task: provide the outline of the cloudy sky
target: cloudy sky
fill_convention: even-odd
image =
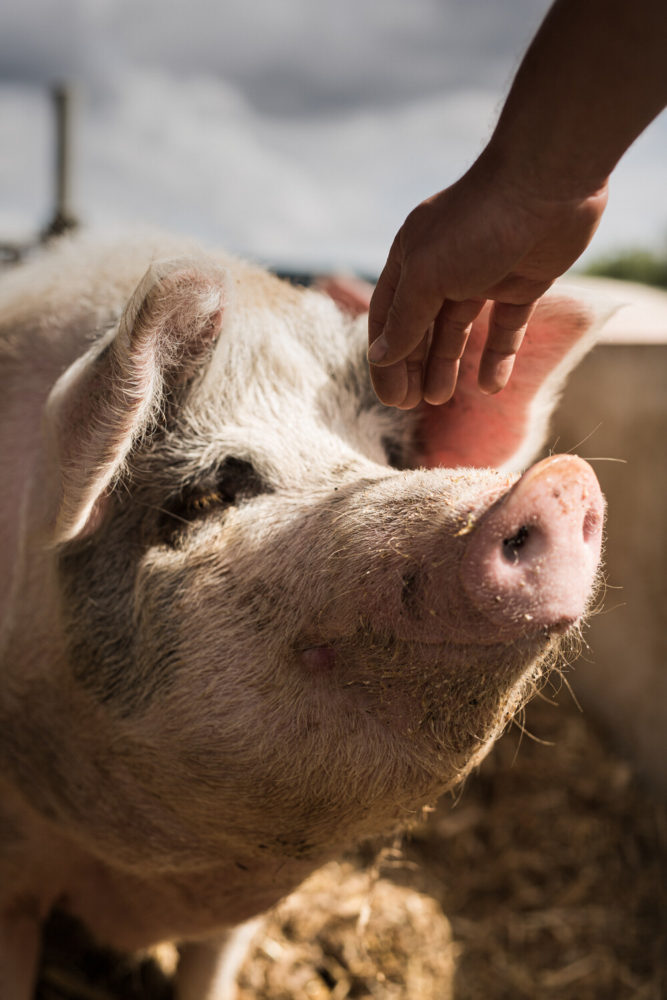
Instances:
[[[376,274],[402,218],[421,199],[455,180],[477,155],[488,136],[521,55],[550,3],[546,0],[232,0],[5,0],[0,11],[0,240],[27,235],[42,226],[51,211],[52,120],[47,88],[53,80],[68,79],[77,83],[75,205],[82,219],[98,229],[148,223],[189,233],[279,266],[354,268]],[[662,113],[626,155],[614,174],[610,205],[587,259],[627,246],[663,247],[667,241],[667,114]]]

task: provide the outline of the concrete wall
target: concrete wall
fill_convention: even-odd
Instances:
[[[586,281],[585,286],[595,286],[611,299],[630,300],[606,325],[600,342],[572,375],[552,425],[552,443],[556,452],[572,450],[591,461],[608,501],[606,560],[607,589],[603,611],[594,617],[585,635],[591,649],[584,652],[569,678],[586,713],[600,721],[620,748],[636,760],[644,776],[667,793],[667,389],[667,294],[621,283]]]

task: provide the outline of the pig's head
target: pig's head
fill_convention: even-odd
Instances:
[[[114,327],[58,380],[45,409],[50,473],[36,492],[59,595],[52,626],[62,638],[58,680],[62,731],[47,738],[58,794],[46,793],[42,807],[102,853],[143,871],[201,867],[228,856],[245,868],[268,858],[319,860],[348,841],[406,824],[423,805],[460,780],[483,755],[553,663],[564,634],[577,627],[589,604],[599,560],[604,501],[589,465],[571,456],[551,457],[519,477],[516,472],[541,444],[554,391],[585,346],[591,316],[570,300],[555,297],[537,310],[509,387],[496,398],[479,395],[473,381],[486,320],[477,321],[456,394],[447,406],[406,413],[381,407],[372,393],[366,367],[364,320],[349,318],[319,292],[297,290],[235,261],[192,259],[151,267]]]

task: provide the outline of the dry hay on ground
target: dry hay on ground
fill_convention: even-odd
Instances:
[[[240,973],[240,1000],[533,1000],[662,1000],[667,994],[667,808],[642,789],[630,769],[602,741],[566,696],[558,707],[538,700],[528,708],[526,727],[541,743],[512,728],[455,800],[444,799],[425,825],[412,832],[397,849],[367,849],[319,871],[267,918]],[[128,963],[90,950],[66,922],[53,921],[47,938],[38,1000],[170,1000],[169,979],[154,962]]]

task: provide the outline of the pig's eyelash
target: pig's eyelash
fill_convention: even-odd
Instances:
[[[212,508],[221,506],[227,503],[217,490],[213,490],[208,493],[193,496],[186,499],[185,504],[186,509],[194,513],[206,512]]]
[[[191,522],[186,518],[180,516],[175,512],[161,506],[147,503],[140,503],[146,510],[151,510],[163,516],[168,517],[181,522],[184,524],[190,524]]]

